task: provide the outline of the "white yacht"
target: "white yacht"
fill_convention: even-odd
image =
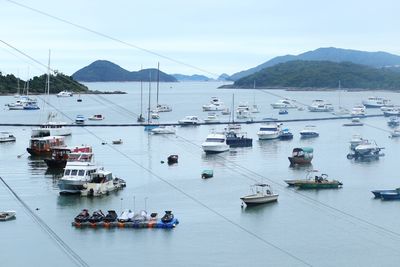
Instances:
[[[354,134],[351,139],[350,142],[350,149],[354,150],[355,148],[356,147],[362,143],[364,139],[358,134]]]
[[[271,103],[272,108],[277,109],[292,109],[297,108],[297,105],[294,104],[292,100],[288,99],[282,99],[277,102],[272,104]]]
[[[68,91],[64,91],[66,90],[60,92],[55,96],[60,97],[72,97],[73,95],[73,93]]]
[[[26,96],[19,96],[17,100],[13,103],[11,103],[7,104],[9,110],[23,110],[25,105],[29,100],[34,100]]]
[[[151,118],[154,119],[159,119],[160,117],[159,113],[154,111],[151,113]]]
[[[151,129],[150,132],[154,134],[175,134],[176,132],[176,130],[174,126],[159,126],[159,127]]]
[[[56,136],[68,136],[72,134],[72,132],[70,128],[65,125],[68,125],[64,122],[57,122],[47,121],[49,122],[43,124],[38,127],[31,130],[31,137],[35,137]]]
[[[247,103],[242,103],[238,105],[236,109],[236,115],[237,119],[244,119],[251,118],[251,113],[250,108]]]
[[[212,97],[210,101],[210,104],[204,105],[203,106],[203,111],[221,111],[225,109],[225,105],[224,104],[220,99],[216,97]]]
[[[162,104],[158,104],[155,110],[153,111],[158,112],[170,112],[172,111],[172,107],[168,106],[170,105]]]
[[[320,99],[316,99],[315,101],[314,99],[311,105],[312,106],[308,106],[309,111],[314,112],[331,112],[334,110],[333,105]]]
[[[204,119],[204,122],[208,123],[219,122],[219,120],[218,116],[214,113],[209,113],[206,119]]]
[[[16,141],[16,137],[12,134],[8,132],[0,132],[0,143],[9,142],[14,142]]]
[[[262,125],[257,133],[259,140],[268,140],[275,139],[279,138],[282,132],[281,126],[282,124],[280,123],[276,123],[278,124],[270,124]]]
[[[316,127],[313,125],[306,125],[304,129],[300,131],[300,134],[302,138],[318,137],[319,135],[320,134],[316,131]]]
[[[366,114],[366,109],[364,105],[355,105],[352,110],[351,115],[354,116],[365,116]]]
[[[372,96],[370,98],[369,96],[367,100],[363,100],[362,103],[366,108],[379,108],[381,107],[390,105],[390,100],[386,99],[382,97],[378,97]]]
[[[224,152],[229,150],[229,146],[226,143],[226,136],[223,134],[212,133],[207,136],[206,140],[202,143],[202,147],[205,153],[219,153]]]
[[[178,123],[182,125],[196,125],[201,122],[200,121],[197,116],[186,116],[184,119],[178,120]]]
[[[85,188],[82,186],[91,180],[91,174],[98,172],[99,168],[94,161],[94,153],[69,153],[67,163],[65,168],[63,177],[59,181],[58,185],[60,190],[60,194],[70,194],[81,193],[79,192]]]
[[[400,107],[381,107],[381,111],[382,110],[385,117],[396,116],[400,116]]]

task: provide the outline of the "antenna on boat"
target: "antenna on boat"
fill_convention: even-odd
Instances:
[[[136,209],[135,204],[135,196],[133,196],[133,211],[134,213]]]

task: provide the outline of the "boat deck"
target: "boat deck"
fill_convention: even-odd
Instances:
[[[95,223],[85,222],[80,223],[76,222],[72,222],[72,226],[73,226],[77,228],[131,228],[135,229],[146,228],[170,229],[175,228],[179,223],[178,219],[173,218],[175,219],[168,223],[165,223],[160,220],[149,221],[141,222],[99,222]]]

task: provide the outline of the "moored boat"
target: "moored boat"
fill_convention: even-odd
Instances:
[[[225,106],[223,102],[221,102],[219,98],[215,97],[211,97],[210,104],[204,105],[202,107],[203,111],[221,111],[225,109]]]
[[[75,123],[78,125],[83,125],[85,122],[85,117],[82,115],[77,115],[75,119]]]
[[[294,148],[292,152],[292,156],[287,158],[289,159],[291,165],[298,164],[302,165],[305,164],[310,164],[313,158],[313,148],[309,147],[305,147],[301,148]]]
[[[105,117],[101,114],[96,114],[88,118],[88,120],[94,120],[98,121],[99,120],[103,120],[104,118]]]
[[[34,156],[47,156],[51,155],[52,151],[51,149],[54,147],[58,147],[65,146],[64,139],[64,137],[60,136],[45,136],[47,137],[31,138],[30,141],[28,149],[27,147],[27,152]]]
[[[304,129],[300,131],[301,138],[307,138],[318,137],[319,135],[320,134],[316,131],[316,127],[313,125],[306,125]]]
[[[60,92],[55,96],[60,97],[72,97],[73,95],[73,93],[65,90]]]
[[[185,116],[185,118],[177,121],[181,125],[196,125],[200,123],[200,121],[197,116]]]
[[[315,170],[311,170],[307,172],[306,179],[301,180],[286,180],[285,182],[290,186],[295,186],[299,188],[300,189],[336,189],[342,187],[343,184],[340,181],[336,180],[328,180],[328,176],[327,174],[315,175],[314,177],[314,173],[319,172]]]
[[[387,123],[389,127],[396,127],[400,125],[400,119],[399,121],[398,117],[392,116],[389,119],[389,121]]]
[[[209,169],[205,169],[207,170],[203,170],[201,174],[201,178],[205,179],[212,178],[213,176],[213,170]]]
[[[282,130],[281,129],[282,124],[280,123],[277,123],[273,124],[268,124],[262,125],[257,133],[259,140],[265,140],[278,139],[281,134]]]
[[[168,125],[162,126],[162,125],[152,129],[149,131],[154,134],[175,134],[176,132],[176,130],[174,126],[166,126]]]
[[[102,169],[98,169],[98,170],[90,175],[91,179],[87,183],[83,184],[83,188],[80,192],[81,196],[94,196],[92,197],[106,195],[113,191],[115,191],[123,188],[127,185],[124,180],[113,176],[111,172]]]
[[[16,211],[0,211],[0,221],[5,221],[13,219],[16,217]]]
[[[309,107],[308,105],[308,110],[311,112],[331,112],[334,110],[333,105],[325,101],[320,99],[316,99],[315,101],[314,99],[312,103]]]
[[[203,151],[207,153],[219,153],[224,152],[229,150],[229,146],[226,143],[226,138],[224,134],[212,133],[207,136],[206,140],[202,144]]]
[[[344,123],[343,126],[362,126],[364,125],[359,118],[354,118],[350,121],[352,122],[346,123]]]
[[[268,184],[260,183],[258,183],[251,186],[251,188],[252,194],[244,196],[240,198],[246,205],[255,205],[268,203],[277,201],[279,194],[273,192],[271,188]]]
[[[272,104],[271,103],[272,108],[277,109],[293,109],[297,108],[297,105],[292,102],[295,102],[289,99],[282,99],[277,102]]]
[[[82,146],[70,147],[60,146],[62,147],[52,147],[51,150],[51,159],[44,159],[45,163],[47,164],[48,168],[60,169],[65,168],[68,158],[69,154],[72,153],[89,153],[93,152],[91,146],[87,146],[83,145]]]
[[[9,142],[15,142],[16,140],[16,138],[12,133],[8,132],[0,132],[0,143]]]
[[[232,130],[228,132],[226,132],[226,144],[230,146],[231,147],[251,147],[252,145],[252,138],[248,138],[247,135],[247,133],[242,132],[236,132]]]
[[[375,190],[371,191],[374,195],[375,198],[382,198],[382,197],[381,193],[382,194],[390,193],[395,194],[400,192],[400,188],[395,188],[397,189],[387,190]]]
[[[380,108],[384,106],[390,105],[390,100],[386,99],[382,97],[378,97],[372,96],[370,98],[369,96],[367,100],[363,100],[362,103],[366,108]]]
[[[284,129],[283,129],[279,137],[280,140],[289,140],[293,139],[293,134],[289,131],[290,130],[286,128]]]

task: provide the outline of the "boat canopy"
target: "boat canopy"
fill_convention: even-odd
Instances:
[[[313,148],[309,147],[304,147],[302,148],[295,148],[294,147],[293,152],[303,151],[307,153],[313,153]]]

